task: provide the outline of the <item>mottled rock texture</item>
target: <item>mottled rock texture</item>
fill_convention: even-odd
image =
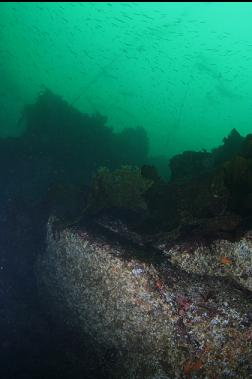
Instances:
[[[66,229],[55,234],[51,219],[48,224],[47,252],[39,257],[37,268],[39,286],[49,308],[54,316],[72,327],[81,335],[106,356],[106,352],[114,352],[107,361],[107,377],[112,378],[138,379],[171,378],[222,378],[226,377],[241,378],[249,378],[252,371],[252,317],[251,298],[248,290],[251,286],[251,279],[243,278],[241,274],[251,269],[251,243],[245,238],[235,243],[224,241],[217,241],[207,248],[202,246],[190,251],[183,245],[166,248],[164,243],[158,242],[156,247],[126,240],[105,230],[87,227],[80,229]],[[246,288],[235,286],[228,276]]]

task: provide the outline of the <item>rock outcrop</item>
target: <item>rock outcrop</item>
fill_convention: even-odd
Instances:
[[[131,379],[178,378],[194,377],[201,378],[248,378],[251,373],[252,349],[252,312],[250,291],[251,287],[251,260],[252,245],[247,237],[238,242],[217,241],[207,248],[202,246],[195,248],[184,245],[165,248],[165,243],[157,242],[156,246],[151,244],[147,246],[138,239],[125,238],[100,227],[67,228],[59,232],[54,231],[52,218],[48,223],[47,252],[40,257],[37,266],[39,287],[54,317],[73,327],[79,335],[88,340],[103,357],[106,367],[107,377]],[[233,278],[239,285],[235,285],[228,277]]]
[[[156,246],[168,257],[172,264],[189,273],[193,273],[203,275],[209,275],[215,277],[219,277],[223,276],[234,281],[239,285],[251,291],[252,291],[252,239],[251,232],[248,232],[237,241],[231,241],[220,239],[207,244],[194,242],[195,243],[178,243],[172,246],[169,244],[167,247],[165,241],[156,243]]]

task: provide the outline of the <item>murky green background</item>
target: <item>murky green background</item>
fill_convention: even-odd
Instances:
[[[152,154],[169,156],[186,149],[208,149],[220,144],[223,137],[234,127],[243,135],[251,130],[252,106],[251,96],[252,76],[252,3],[246,3],[103,3],[18,3],[0,3],[0,136],[21,134],[22,123],[17,123],[24,104],[35,101],[40,90],[46,86],[83,111],[90,113],[99,112],[108,116],[108,124],[118,131],[125,127],[143,125],[149,133]]]

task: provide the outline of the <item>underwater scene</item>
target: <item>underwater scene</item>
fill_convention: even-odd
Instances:
[[[0,379],[193,379],[252,378],[252,22],[252,3],[240,2],[51,2],[1,2],[0,7],[0,173]]]

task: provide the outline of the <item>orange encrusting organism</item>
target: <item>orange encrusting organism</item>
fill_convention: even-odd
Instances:
[[[220,262],[225,265],[229,265],[232,264],[232,261],[229,257],[223,256],[220,258]]]
[[[195,361],[194,362],[190,361],[187,362],[184,367],[184,371],[183,369],[185,375],[189,375],[193,372],[197,371],[203,368],[203,364],[201,360],[199,359]]]

